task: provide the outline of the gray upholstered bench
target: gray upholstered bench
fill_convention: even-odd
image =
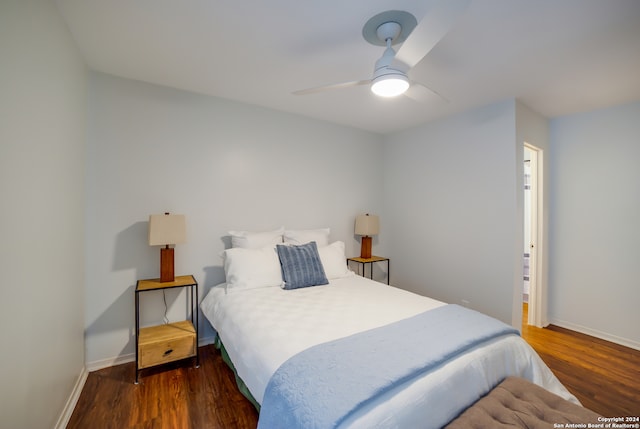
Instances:
[[[598,424],[599,415],[590,410],[566,400],[524,379],[513,377],[509,377],[502,382],[445,427],[450,429],[489,428],[512,428],[516,427],[536,429],[543,429],[565,427],[567,423],[580,424]]]

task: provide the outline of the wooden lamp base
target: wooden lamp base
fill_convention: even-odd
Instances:
[[[372,254],[372,237],[368,236],[363,236],[361,239],[361,253],[360,257],[363,258],[371,258]]]
[[[160,276],[160,282],[172,282],[175,280],[174,273],[174,249],[167,246],[165,248],[161,248]]]

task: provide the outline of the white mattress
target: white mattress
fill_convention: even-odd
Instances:
[[[311,346],[404,319],[440,306],[445,303],[353,275],[342,279],[332,280],[329,285],[290,290],[273,287],[227,292],[225,284],[213,287],[201,303],[202,311],[219,335],[238,373],[257,401],[261,404],[268,381],[282,363],[295,354]],[[509,375],[523,377],[573,402],[579,402],[561,384],[527,343],[515,334],[488,342],[475,348],[453,361],[385,395],[347,420],[341,427],[440,427]]]

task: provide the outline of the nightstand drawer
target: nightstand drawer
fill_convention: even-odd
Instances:
[[[138,345],[139,364],[138,368],[141,369],[190,357],[196,356],[196,333],[191,321],[181,321],[181,322],[149,327],[140,329]]]

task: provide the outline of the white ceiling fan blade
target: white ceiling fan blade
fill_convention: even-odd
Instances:
[[[316,93],[333,90],[341,89],[363,85],[367,85],[371,83],[370,79],[367,80],[355,81],[327,85],[295,91],[291,94],[298,95],[304,95]]]
[[[394,66],[396,61],[407,66],[411,69],[426,56],[431,50],[447,33],[455,21],[467,8],[471,0],[438,0],[433,7],[411,33],[407,39],[402,45],[395,56]]]
[[[444,102],[448,103],[450,101],[439,93],[424,85],[415,81],[411,81],[411,85],[409,89],[404,93],[404,95],[416,101],[423,103],[437,103]]]

